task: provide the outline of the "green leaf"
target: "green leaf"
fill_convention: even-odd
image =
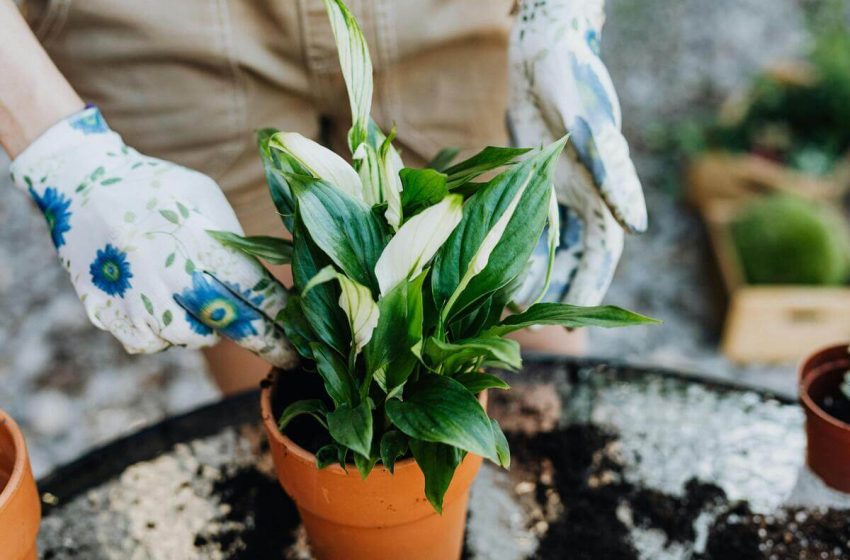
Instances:
[[[314,244],[304,228],[301,218],[297,217],[294,223],[294,240],[292,270],[295,287],[301,292],[301,309],[306,320],[317,337],[342,355],[347,355],[350,347],[350,336],[347,318],[338,303],[340,291],[336,284],[324,284],[315,286],[309,293],[303,294],[304,289],[311,279],[322,269],[330,264],[330,260]],[[316,338],[306,338],[309,342]]]
[[[313,353],[310,345],[311,341],[314,341],[316,336],[305,316],[302,306],[302,301],[301,297],[294,295],[290,295],[287,300],[286,306],[280,313],[277,319],[282,325],[285,334],[301,356],[308,359],[313,359]]]
[[[336,443],[332,443],[321,447],[315,452],[317,465],[318,469],[323,469],[334,464],[339,464],[345,469],[345,460],[344,456],[345,452],[345,448]]]
[[[171,310],[167,310],[163,313],[162,318],[162,320],[164,324],[164,326],[169,326],[173,319],[173,315]]]
[[[443,313],[448,321],[469,307],[512,281],[524,268],[540,238],[547,218],[550,188],[553,170],[564,143],[562,139],[530,158],[502,173],[469,199],[464,208],[464,218],[437,254],[434,267],[432,286],[436,302],[443,307]]]
[[[355,465],[363,480],[365,480],[371,472],[377,462],[377,457],[365,457],[359,454],[355,453],[354,458]]]
[[[444,199],[449,194],[446,175],[432,169],[417,169],[405,168],[400,171],[400,176],[403,186],[401,197],[403,215],[407,219]]]
[[[313,241],[347,276],[362,285],[377,292],[377,282],[374,272],[375,265],[387,241],[382,227],[368,206],[338,189],[312,177],[294,175],[288,177],[298,203],[299,214]]]
[[[173,253],[170,253],[166,259],[165,263],[165,267],[168,268],[173,265],[174,262],[176,258],[176,253],[172,252]]]
[[[448,177],[448,189],[453,189],[487,172],[513,163],[521,156],[529,152],[531,148],[513,148],[488,146],[470,158],[448,168],[443,171]]]
[[[323,380],[326,391],[336,405],[351,404],[356,400],[358,393],[356,383],[349,373],[345,362],[334,352],[322,344],[314,342],[309,344],[313,356],[316,362],[317,369]]]
[[[494,437],[489,419],[479,402],[462,384],[446,376],[422,374],[417,382],[407,385],[404,392],[405,400],[391,399],[385,405],[387,415],[397,428],[412,438],[438,443],[444,443],[479,455],[497,462]]]
[[[159,211],[159,214],[168,221],[174,224],[179,224],[179,217],[177,213],[171,210],[165,209]]]
[[[384,389],[388,392],[404,383],[412,372],[417,362],[417,358],[409,349],[422,338],[423,315],[422,286],[428,271],[424,271],[414,279],[400,283],[378,301],[379,318],[371,339],[364,349],[367,371],[374,373],[380,370],[384,372],[385,385]]]
[[[369,400],[365,399],[356,406],[345,404],[339,405],[334,411],[327,414],[328,430],[335,441],[351,449],[355,452],[366,457],[370,456],[371,443],[373,434],[373,426],[372,413]]]
[[[457,467],[463,459],[463,453],[459,450],[448,445],[417,440],[411,440],[409,444],[411,451],[425,478],[425,495],[436,511],[442,513],[443,500],[446,492],[451,482]]]
[[[103,186],[107,186],[111,185],[116,184],[122,181],[122,179],[118,177],[113,177],[104,180],[99,183]]]
[[[284,431],[286,427],[295,417],[305,414],[309,414],[318,420],[323,426],[328,427],[324,418],[327,413],[327,409],[325,405],[321,400],[315,399],[306,399],[293,402],[285,408],[280,417],[278,422],[279,430]]]
[[[346,85],[352,116],[352,128],[349,134],[349,146],[353,153],[363,140],[366,135],[373,94],[372,64],[365,38],[355,18],[341,0],[325,0],[325,5],[330,21],[338,51],[342,73]]]
[[[575,328],[591,326],[608,328],[649,324],[659,324],[660,321],[614,306],[606,306],[584,307],[558,303],[537,303],[524,312],[508,316],[497,325],[487,330],[484,334],[488,336],[500,336],[535,325],[559,325],[569,328]]]
[[[450,194],[437,204],[428,208],[405,223],[390,240],[376,264],[375,272],[382,296],[387,293],[400,282],[406,281],[420,274],[451,234],[463,218],[463,202],[460,196]]]
[[[510,450],[508,442],[499,424],[495,419],[491,419],[491,422],[495,439],[498,458],[498,464],[502,467],[506,469],[510,467],[511,458],[510,457]]]
[[[141,299],[146,310],[150,315],[154,315],[154,308],[152,303],[148,297],[144,294],[141,294]]]
[[[406,454],[408,449],[408,438],[402,432],[395,430],[389,430],[382,436],[380,444],[380,454],[383,465],[393,474],[395,462]]]
[[[427,167],[442,172],[447,168],[460,152],[460,149],[455,147],[448,147],[440,150],[436,156],[427,164]]]
[[[514,340],[495,337],[484,337],[461,340],[455,343],[442,342],[433,337],[429,337],[425,342],[423,350],[434,367],[441,367],[441,371],[448,373],[453,373],[464,369],[471,365],[475,365],[479,359],[495,366],[517,371],[521,368],[520,344]]]
[[[177,207],[180,214],[183,218],[188,218],[189,216],[189,211],[187,207],[181,203],[177,201]]]
[[[252,236],[244,237],[234,233],[225,231],[216,231],[208,230],[207,233],[223,245],[239,250],[246,254],[260,258],[271,264],[278,265],[291,263],[292,258],[292,240],[267,236]]]
[[[191,275],[195,272],[196,268],[195,264],[194,263],[191,259],[186,259],[184,265],[184,269],[187,274]]]
[[[371,291],[366,287],[337,272],[332,265],[328,265],[317,273],[308,283],[302,293],[306,295],[316,286],[335,280],[339,282],[341,293],[339,304],[348,319],[350,331],[354,344],[354,353],[358,354],[361,350],[370,340],[379,317],[379,309],[372,297]]]
[[[286,178],[286,174],[296,173],[309,174],[297,161],[280,152],[271,149],[270,144],[272,137],[280,131],[276,129],[267,128],[257,131],[257,141],[271,197],[286,229],[292,232],[294,227],[295,209],[294,199],[290,187]]]
[[[506,390],[511,387],[503,380],[493,375],[475,371],[455,375],[454,379],[464,385],[471,393],[476,394],[488,389],[502,389]]]

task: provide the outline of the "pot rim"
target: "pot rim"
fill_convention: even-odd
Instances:
[[[279,374],[277,370],[273,370],[268,376],[264,385],[261,390],[261,416],[268,433],[282,444],[301,461],[316,466],[316,458],[314,454],[304,449],[281,431],[273,414],[271,397],[272,389],[276,387]],[[322,469],[323,471],[342,476],[347,476],[351,473],[342,468],[337,462]],[[398,462],[394,466],[394,471],[415,466],[415,461],[412,457]],[[370,476],[379,472],[392,476],[388,469],[382,464],[376,464]],[[349,466],[354,468],[353,464]]]
[[[278,369],[273,369],[267,377],[261,388],[260,408],[262,421],[268,433],[284,446],[301,461],[316,466],[316,456],[300,446],[281,431],[273,415],[271,394],[277,383],[280,373]],[[393,472],[391,472],[381,463],[376,464],[369,476],[393,476],[395,472],[412,468],[419,468],[414,458],[410,457],[395,463]],[[352,471],[343,469],[338,463],[334,463],[320,470],[341,476],[349,476]],[[488,392],[484,391],[478,397],[479,402],[486,406]],[[353,464],[347,464],[352,468],[357,469]]]
[[[11,475],[5,486],[0,491],[0,514],[2,514],[22,485],[24,475],[28,456],[26,445],[23,435],[19,427],[12,417],[0,408],[0,430],[6,430],[11,436],[13,441],[15,454],[14,463]]]
[[[804,408],[823,421],[842,431],[850,432],[850,424],[842,421],[827,413],[810,395],[810,389],[813,382],[823,376],[833,372],[837,363],[847,363],[850,370],[850,354],[846,361],[840,360],[835,360],[824,363],[814,368],[803,371],[803,367],[805,363],[818,354],[824,351],[832,349],[835,345],[832,345],[817,352],[805,358],[801,365],[799,374],[800,380],[799,386],[800,396],[800,400]]]
[[[823,354],[826,354],[838,349],[843,348],[847,350],[847,356],[850,360],[850,343],[832,343],[822,345],[818,347],[813,351],[804,356],[797,362],[797,378],[798,384],[801,389],[806,377],[814,368],[806,368],[807,365]]]

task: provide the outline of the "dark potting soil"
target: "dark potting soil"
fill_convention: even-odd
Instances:
[[[533,559],[628,560],[640,558],[630,539],[630,529],[622,514],[623,509],[630,512],[631,523],[638,527],[661,530],[670,542],[693,545],[695,538],[694,522],[702,512],[711,512],[718,516],[710,528],[706,551],[694,560],[807,559],[829,560],[850,558],[850,515],[839,511],[815,512],[798,509],[784,509],[772,517],[753,513],[746,502],[730,502],[720,487],[693,479],[687,481],[682,496],[672,496],[656,490],[637,487],[623,478],[623,467],[616,455],[617,435],[592,425],[573,425],[565,429],[531,435],[507,434],[515,461],[534,470],[535,464],[539,467],[535,498],[542,509],[547,502],[547,495],[554,489],[563,507],[563,513],[551,522]],[[551,484],[544,484],[540,475],[546,462],[551,462]]]
[[[296,508],[277,481],[253,467],[240,470],[229,476],[225,476],[214,484],[213,493],[225,507],[220,521],[222,527],[213,533],[199,533],[195,539],[195,546],[201,550],[212,544],[214,549],[221,551],[228,560],[253,560],[261,558],[283,558],[286,550],[295,540],[294,533],[300,522]]]
[[[318,399],[323,400],[330,410],[334,407],[328,398],[320,376],[315,372],[306,368],[296,371],[279,373],[279,383],[283,382],[286,390],[276,390],[272,396],[272,407],[273,415],[277,419],[288,405],[299,400],[308,399]],[[314,453],[323,446],[332,442],[330,436],[311,415],[300,415],[292,420],[287,426],[285,432],[290,439],[307,451]],[[264,386],[271,381],[263,381]]]
[[[829,415],[845,423],[850,424],[850,399],[843,394],[837,386],[832,393],[828,394],[817,404]]]
[[[716,560],[733,558],[737,560],[764,559],[827,560],[845,560],[850,558],[850,524],[847,511],[817,511],[788,508],[773,515],[754,514],[746,504],[742,503],[729,509],[718,518],[710,530],[706,553],[696,560]]]

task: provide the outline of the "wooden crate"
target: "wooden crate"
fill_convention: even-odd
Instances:
[[[850,287],[828,287],[785,285],[752,285],[747,283],[732,239],[730,224],[743,205],[741,200],[716,201],[701,208],[725,286],[729,296],[729,302],[720,349],[730,359],[740,362],[774,362],[798,360],[815,349],[833,343],[843,343],[850,339]]]
[[[691,202],[700,209],[719,201],[741,201],[773,192],[788,192],[807,198],[817,200],[836,200],[845,193],[850,182],[850,161],[846,158],[837,164],[834,173],[825,177],[817,177],[803,173],[756,155],[741,153],[716,152],[705,152],[689,164],[686,178]]]

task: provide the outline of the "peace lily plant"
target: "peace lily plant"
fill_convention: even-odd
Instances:
[[[321,376],[327,397],[294,402],[284,409],[278,423],[282,432],[296,415],[311,414],[333,441],[315,453],[319,468],[352,462],[365,479],[379,461],[392,473],[396,460],[411,455],[424,473],[426,497],[438,512],[456,468],[468,452],[507,467],[510,462],[509,446],[496,420],[489,418],[476,396],[487,389],[508,389],[507,383],[484,369],[519,370],[521,365],[519,344],[503,336],[532,325],[591,326],[612,327],[650,323],[654,320],[613,306],[581,307],[557,303],[537,303],[506,316],[534,248],[548,224],[549,268],[551,272],[559,228],[552,174],[567,138],[538,150],[489,147],[469,159],[449,166],[453,154],[444,151],[427,169],[407,168],[392,143],[394,133],[384,134],[371,118],[372,68],[364,36],[342,0],[326,0],[351,105],[353,127],[347,136],[353,164],[300,134],[267,129],[259,132],[259,144],[271,194],[292,240],[212,232],[221,241],[272,263],[291,263],[295,284],[285,308],[276,319],[304,361],[304,368]]]

